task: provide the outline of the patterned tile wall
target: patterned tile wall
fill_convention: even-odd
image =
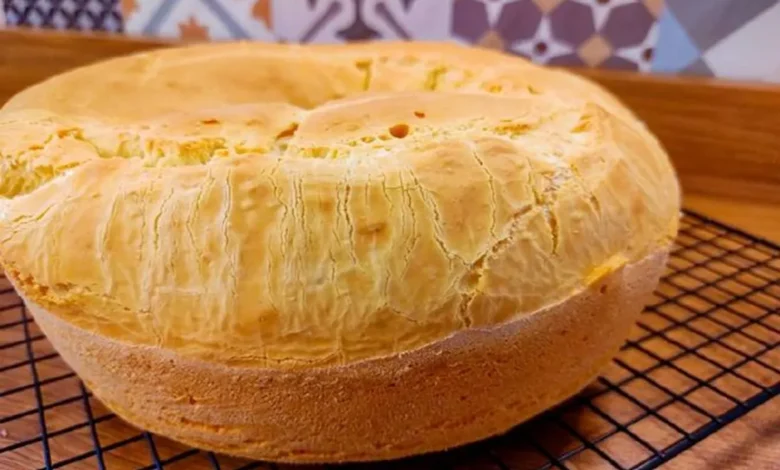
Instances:
[[[660,19],[660,37],[653,69],[660,72],[683,73],[738,79],[755,79],[780,82],[780,0],[666,0],[667,6]]]
[[[2,0],[7,25],[49,28],[83,30],[95,30],[115,32],[122,32],[122,20],[119,10],[119,0],[63,0],[59,1],[47,0]]]
[[[740,79],[780,81],[780,0],[58,0],[2,0],[6,24],[85,30],[103,30],[132,35],[178,37],[192,41],[244,38],[267,41],[302,42],[338,42],[367,39],[400,39],[447,40],[496,48],[528,57],[540,63],[614,68],[656,72],[694,74]]]

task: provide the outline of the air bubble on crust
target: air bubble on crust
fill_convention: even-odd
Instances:
[[[394,137],[399,139],[404,138],[409,134],[410,130],[409,126],[404,123],[400,123],[390,127],[388,130],[390,134]]]

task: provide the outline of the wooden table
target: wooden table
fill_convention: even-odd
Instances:
[[[659,136],[669,151],[679,172],[685,193],[685,206],[776,242],[780,241],[780,87],[755,84],[741,84],[689,78],[658,77],[588,70],[580,71],[607,86],[637,112]],[[0,31],[0,103],[22,88],[63,70],[103,58],[161,46],[166,43],[154,40],[133,40],[59,33],[38,33],[14,30]],[[780,399],[774,399],[684,453],[669,464],[667,468],[682,469],[706,468],[717,469],[767,469],[780,467]]]

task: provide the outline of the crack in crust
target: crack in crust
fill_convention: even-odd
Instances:
[[[585,288],[604,274],[642,257],[674,236],[679,206],[678,186],[666,155],[648,131],[613,97],[588,81],[496,53],[441,45],[359,45],[313,48],[246,44],[210,45],[150,53],[73,71],[19,94],[0,111],[0,262],[31,298],[75,326],[113,338],[159,347],[204,360],[295,369],[356,362],[419,348],[456,332],[528,316]]]

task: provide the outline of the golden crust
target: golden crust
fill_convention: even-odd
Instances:
[[[667,257],[662,249],[636,262],[622,266],[565,301],[504,324],[461,331],[416,350],[382,358],[307,370],[290,370],[230,366],[185,358],[173,351],[122,342],[81,329],[28,301],[35,319],[65,359],[107,406],[131,423],[198,447],[251,458],[290,462],[326,462],[380,460],[440,450],[495,435],[568,398],[589,383],[617,351],[662,272]]]
[[[0,110],[0,263],[59,352],[105,403],[130,422],[196,446],[249,457],[292,462],[324,462],[385,459],[442,449],[499,433],[570,396],[583,387],[614,354],[659,277],[678,221],[679,188],[668,158],[653,136],[611,95],[584,79],[497,53],[442,44],[391,43],[339,46],[291,46],[233,43],[163,50],[108,61],[60,75],[18,94]]]
[[[78,327],[126,343],[161,348],[186,357],[233,365],[303,369],[388,356],[419,348],[462,330],[504,323],[565,300],[603,275],[666,245],[676,232],[680,195],[673,170],[661,146],[627,110],[599,87],[565,72],[542,68],[498,53],[438,44],[384,44],[309,47],[238,43],[163,50],[113,60],[60,75],[18,94],[0,112],[1,179],[0,184],[0,262],[27,298]]]

